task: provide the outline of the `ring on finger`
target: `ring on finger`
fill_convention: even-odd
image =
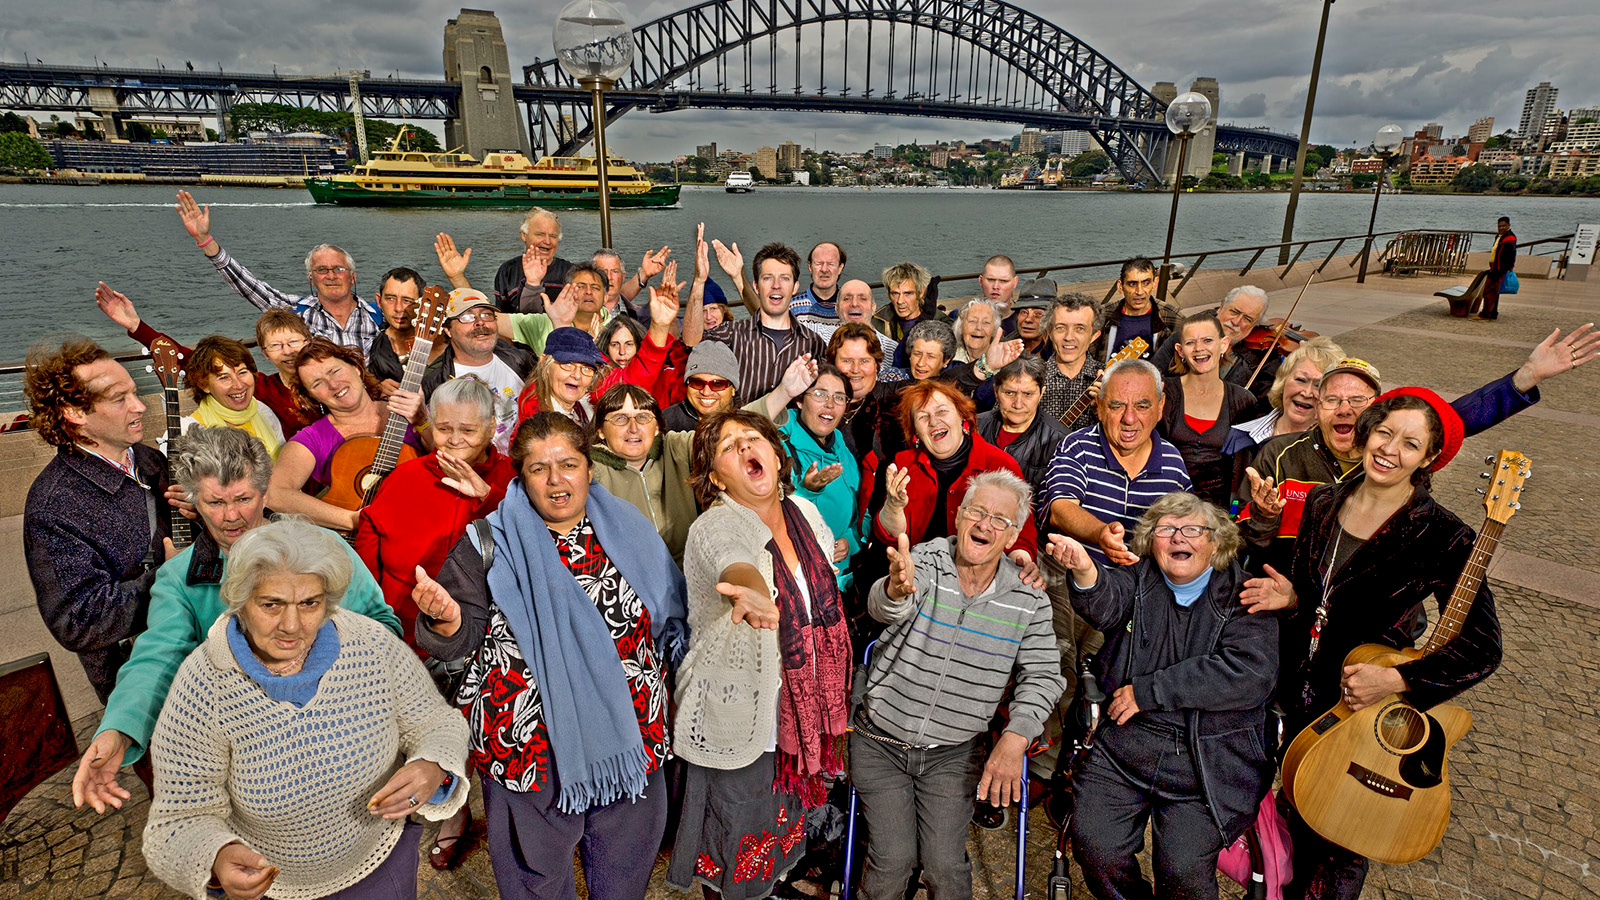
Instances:
[[[413,796],[408,796],[407,799],[408,805],[412,807],[416,807],[419,801]]]

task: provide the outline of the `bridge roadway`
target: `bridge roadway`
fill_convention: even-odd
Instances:
[[[1483,519],[1475,490],[1482,457],[1506,447],[1522,450],[1534,461],[1523,509],[1511,521],[1490,574],[1504,633],[1505,661],[1498,674],[1460,699],[1474,716],[1474,729],[1453,754],[1454,820],[1439,850],[1406,868],[1375,865],[1364,897],[1376,900],[1600,897],[1600,711],[1593,700],[1600,688],[1600,506],[1594,502],[1600,467],[1590,449],[1600,444],[1600,365],[1546,383],[1539,405],[1468,442],[1456,461],[1435,479],[1435,495],[1475,527]],[[1348,279],[1312,288],[1295,318],[1305,326],[1337,337],[1347,351],[1375,362],[1390,384],[1427,384],[1453,397],[1514,368],[1551,329],[1600,319],[1600,282],[1562,282],[1523,277],[1521,294],[1502,299],[1502,320],[1494,324],[1448,318],[1432,291],[1464,278],[1372,278],[1363,287]],[[0,826],[0,900],[90,897],[117,900],[177,897],[147,874],[139,850],[147,802],[143,788],[124,772],[135,798],[125,810],[103,817],[70,808],[69,769],[38,787]],[[83,743],[99,717],[97,706],[74,658],[49,641],[35,609],[22,565],[19,516],[0,519],[0,573],[14,588],[0,606],[0,659],[51,649]],[[1013,830],[973,831],[970,844],[977,900],[1003,900],[1011,896]],[[420,867],[423,898],[494,898],[496,893],[485,849],[477,848],[458,872],[436,873],[424,863]],[[1027,881],[1032,898],[1043,900],[1055,833],[1043,816],[1035,815],[1030,832]],[[663,860],[648,895],[653,900],[682,897],[662,886]],[[1274,289],[1273,305],[1281,310],[1294,293]],[[1224,879],[1224,897],[1242,896]]]

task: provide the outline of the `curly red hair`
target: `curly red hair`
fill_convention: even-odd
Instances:
[[[23,384],[24,394],[30,408],[30,426],[49,444],[60,447],[72,447],[78,439],[78,428],[65,419],[63,412],[68,407],[88,412],[97,398],[77,375],[76,368],[113,357],[93,341],[80,337],[66,339],[58,348],[38,343],[27,354]]]

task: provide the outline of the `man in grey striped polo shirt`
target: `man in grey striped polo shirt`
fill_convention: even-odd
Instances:
[[[931,895],[942,900],[971,900],[971,866],[964,848],[975,797],[1002,807],[1019,798],[1027,746],[1039,733],[1064,688],[1047,597],[1022,583],[1018,566],[1004,557],[1004,549],[1015,540],[1030,509],[1032,489],[1014,474],[995,470],[974,476],[958,509],[956,536],[933,539],[911,549],[904,533],[890,553],[890,574],[876,582],[868,597],[869,613],[889,626],[878,641],[871,664],[857,675],[855,724],[850,739],[850,771],[868,826],[868,860],[860,889],[865,900],[901,900],[915,865],[920,861]],[[986,734],[1013,672],[1014,684],[1004,733],[990,750]]]
[[[1117,362],[1107,371],[1097,403],[1098,424],[1071,433],[1060,443],[1049,470],[1037,513],[1041,532],[1047,527],[1081,541],[1098,563],[1130,564],[1138,560],[1126,546],[1126,534],[1153,502],[1169,492],[1190,490],[1191,482],[1181,455],[1173,445],[1154,431],[1163,413],[1162,379],[1155,366],[1138,359]]]

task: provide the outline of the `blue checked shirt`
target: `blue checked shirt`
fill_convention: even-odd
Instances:
[[[303,319],[314,336],[325,338],[335,343],[355,348],[365,356],[384,325],[379,309],[369,301],[356,298],[356,308],[343,326],[321,304],[315,294],[296,296],[277,289],[256,276],[222,249],[211,261],[223,279],[233,290],[260,310],[281,307],[290,309]]]

